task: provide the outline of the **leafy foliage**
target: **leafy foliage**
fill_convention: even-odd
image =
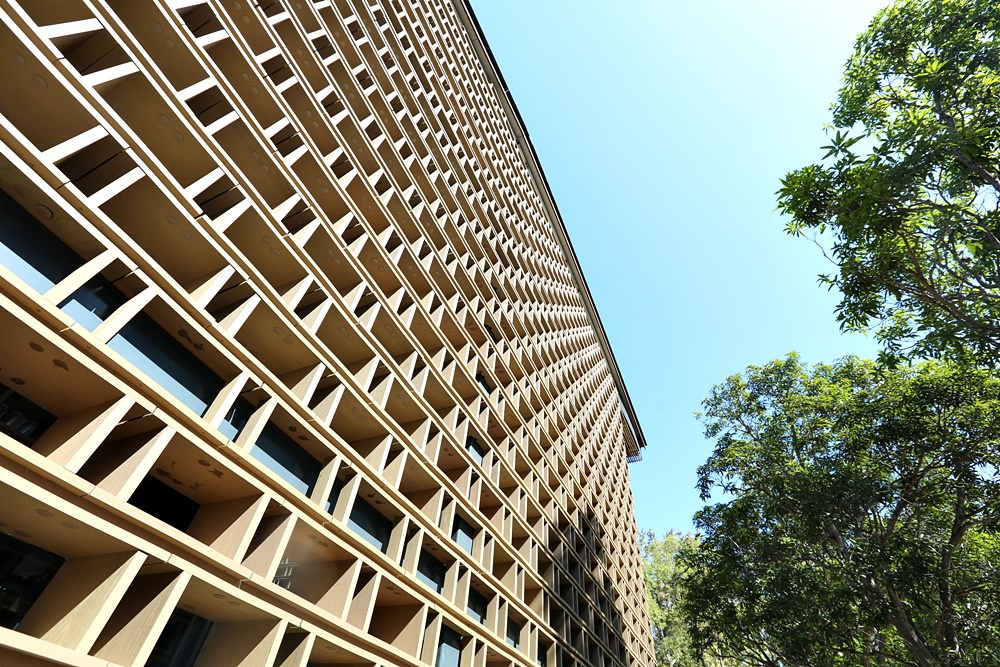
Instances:
[[[860,330],[875,326],[883,343],[885,361],[911,354],[922,356],[958,355],[993,362],[1000,360],[1000,103],[1000,5],[994,0],[902,0],[881,11],[857,41],[855,54],[847,63],[844,84],[834,108],[831,141],[822,162],[787,174],[779,191],[779,208],[792,218],[786,230],[797,236],[812,231],[820,242],[828,245],[838,272],[820,279],[843,293],[837,312],[843,328]]]
[[[754,366],[716,386],[704,403],[705,433],[717,443],[712,455],[699,470],[699,488],[705,501],[720,492],[724,501],[707,506],[695,516],[702,542],[682,557],[687,567],[680,598],[696,650],[712,647],[739,664],[824,667],[855,665],[975,666],[1000,665],[1000,513],[1000,379],[985,371],[935,362],[894,370],[852,357],[809,369],[793,355],[758,368]]]
[[[697,548],[697,541],[693,536],[669,532],[659,538],[652,532],[640,533],[640,547],[643,559],[645,584],[657,663],[658,667],[694,667],[697,662],[681,611],[680,597],[682,593],[679,568],[677,557],[682,548]]]

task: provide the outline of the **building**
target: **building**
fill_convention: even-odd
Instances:
[[[652,651],[626,461],[638,458],[644,440],[590,296],[525,131],[470,11],[462,1],[14,0],[0,4],[0,538],[0,661],[4,667],[426,665],[651,666]]]

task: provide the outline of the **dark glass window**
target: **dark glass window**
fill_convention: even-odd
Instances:
[[[15,630],[24,616],[48,584],[65,559],[57,555],[7,535],[0,533],[0,626]]]
[[[441,631],[436,659],[435,663],[435,667],[459,667],[461,654],[461,636],[456,632],[447,626],[442,626]]]
[[[470,589],[468,599],[467,609],[466,610],[468,615],[480,623],[485,623],[487,618],[488,602],[486,596],[473,589]]]
[[[391,521],[376,510],[372,505],[360,498],[356,498],[348,522],[348,526],[367,541],[384,553],[387,551],[393,525]]]
[[[26,445],[31,445],[56,421],[57,417],[20,394],[0,383],[0,431]]]
[[[239,397],[227,413],[218,427],[219,432],[231,440],[235,440],[239,434],[247,424],[255,409],[253,405]]]
[[[140,313],[127,323],[109,342],[109,346],[199,415],[203,414],[223,385],[223,381],[183,345],[167,333],[148,316]],[[60,308],[89,330],[93,330],[127,300],[109,280],[97,275],[60,304]],[[55,243],[62,243],[53,237]]]
[[[443,592],[446,572],[446,566],[435,558],[427,551],[422,549],[419,557],[417,569],[417,578],[429,587],[439,593]]]
[[[283,558],[276,570],[273,582],[279,586],[286,589],[290,589],[297,563],[292,562],[287,558]]]
[[[493,388],[486,378],[482,373],[476,373],[475,379],[486,392],[488,394],[492,393]]]
[[[472,457],[478,464],[482,464],[486,453],[486,451],[476,438],[471,436],[466,438],[466,449]]]
[[[59,305],[60,309],[89,330],[93,331],[112,313],[126,301],[124,295],[108,280],[100,276],[95,276]]]
[[[146,663],[146,667],[193,667],[212,627],[212,621],[177,608],[171,615],[152,652]]]
[[[537,655],[536,664],[540,667],[547,667],[548,659],[548,654],[549,648],[546,644],[539,643],[537,649]]]
[[[198,415],[203,415],[209,404],[222,389],[223,381],[183,345],[163,330],[147,315],[140,313],[127,323],[107,344]]]
[[[336,478],[330,493],[324,506],[327,513],[332,513],[339,499],[340,495],[346,484],[346,482],[340,478]]]
[[[456,514],[453,523],[451,537],[456,544],[471,554],[473,550],[475,531],[472,525],[460,516]]]
[[[308,496],[312,491],[321,469],[321,464],[308,453],[300,447],[278,427],[271,423],[267,423],[258,439],[249,453],[304,495]]]
[[[130,498],[129,503],[153,516],[182,531],[186,531],[200,508],[199,504],[181,493],[170,485],[148,474],[138,486]],[[168,476],[167,481],[173,481]]]
[[[82,265],[83,260],[6,193],[0,191],[0,263],[38,292],[43,293]]]
[[[520,644],[521,624],[512,619],[508,619],[506,631],[506,642],[515,648],[519,648]]]

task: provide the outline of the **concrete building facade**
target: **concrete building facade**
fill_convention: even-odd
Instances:
[[[324,665],[650,667],[653,657],[627,465],[640,457],[643,435],[565,230],[519,116],[468,6],[460,0],[10,0],[0,3],[0,581],[0,666],[306,667]]]

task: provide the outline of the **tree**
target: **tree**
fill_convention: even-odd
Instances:
[[[881,11],[857,41],[855,53],[848,62],[828,133],[832,136],[823,161],[787,174],[778,193],[779,209],[792,218],[786,230],[795,236],[813,232],[836,266],[835,272],[820,279],[843,293],[837,314],[843,329],[877,329],[885,359],[955,354],[993,363],[1000,361],[1000,104],[1000,5],[994,0],[902,0]]]
[[[696,547],[697,541],[693,536],[669,532],[659,539],[651,530],[640,534],[640,547],[643,559],[645,585],[657,663],[658,667],[694,667],[697,663],[680,609],[680,597],[682,590],[680,584],[677,557],[681,549]]]
[[[704,501],[720,491],[724,501],[707,506],[694,517],[701,536],[699,549],[686,552],[682,604],[696,649],[712,646],[740,664],[777,666],[903,665],[925,667],[1000,665],[1000,473],[1000,379],[988,372],[934,361],[895,370],[851,357],[809,369],[792,355],[761,367],[752,366],[714,388],[704,403],[705,434],[716,443],[713,454],[699,470],[698,485]]]

